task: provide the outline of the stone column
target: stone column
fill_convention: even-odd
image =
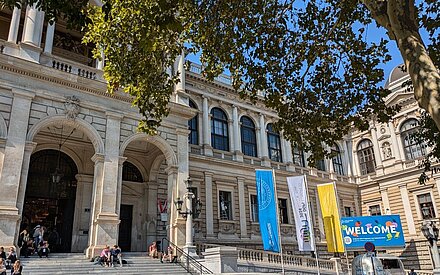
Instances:
[[[344,154],[344,158],[346,165],[347,170],[346,171],[348,177],[352,177],[353,176],[351,164],[352,164],[352,161],[350,161],[349,147],[346,143],[350,141],[344,139],[342,143],[343,145]]]
[[[212,198],[213,192],[212,179],[213,173],[209,172],[204,172],[205,189],[206,199],[205,208],[206,206],[206,234],[207,238],[213,238],[214,236],[213,220],[214,216],[213,209],[213,196]]]
[[[416,234],[416,230],[413,216],[412,214],[410,202],[407,189],[407,184],[406,183],[399,185],[399,187],[404,208],[404,212],[406,219],[408,230],[410,235],[414,235]]]
[[[158,209],[157,202],[157,195],[158,187],[157,182],[148,182],[147,187],[145,201],[146,199],[146,213],[147,213],[146,217],[147,229],[146,227],[147,233],[147,243],[151,245],[152,242],[157,240],[156,228],[157,222],[157,207]],[[154,231],[152,232],[150,231],[151,227],[150,224],[154,224]],[[168,204],[169,205],[169,207],[172,202],[171,200]]]
[[[14,7],[11,21],[8,36],[8,42],[15,43],[17,43],[17,39],[18,35],[19,27],[21,13],[21,9],[16,7]]]
[[[391,137],[392,146],[393,150],[393,155],[395,159],[396,162],[398,162],[402,161],[402,158],[401,153],[399,148],[399,144],[397,140],[396,132],[395,130],[392,122],[388,122],[388,126],[390,131]]]
[[[370,131],[371,131],[373,147],[374,155],[375,153],[376,169],[376,173],[381,174],[383,174],[383,170],[382,157],[379,147],[379,145],[377,137],[377,131],[375,126],[373,126]]]
[[[23,193],[25,189],[26,179],[21,179],[22,176],[27,176],[27,171],[29,164],[29,159],[34,145],[26,142],[27,129],[31,104],[34,94],[24,90],[13,89],[13,99],[9,125],[8,134],[4,151],[4,158],[2,172],[0,176],[0,189],[4,192],[0,199],[0,243],[3,246],[14,246],[16,236],[18,229],[21,216],[21,210],[17,207],[22,207],[24,201],[17,201],[24,196]]]
[[[280,133],[280,138],[281,154],[281,162],[287,163],[287,157],[288,159],[287,154],[288,154],[286,148],[286,140],[284,138],[283,133]]]
[[[186,81],[185,80],[185,66],[184,68],[185,61],[185,57],[183,52],[177,59],[176,62],[175,70],[179,75],[179,81],[176,85],[176,92],[185,92]]]
[[[40,48],[42,32],[43,30],[44,12],[38,10],[35,5],[33,6],[28,6],[27,8],[23,31],[22,39],[22,43],[20,45],[20,51],[19,53],[20,57],[29,61],[38,63],[42,49]]]
[[[165,169],[168,175],[167,182],[168,192],[168,218],[169,230],[168,235],[170,240],[176,244],[184,241],[177,241],[185,238],[182,235],[178,236],[177,225],[179,221],[178,218],[179,215],[176,209],[175,201],[178,199],[177,181],[178,170],[177,166],[169,166]]]
[[[95,178],[97,179],[94,185],[94,203],[93,228],[91,237],[94,241],[91,247],[89,245],[89,251],[93,250],[90,255],[93,256],[108,243],[117,243],[118,238],[119,218],[117,213],[119,206],[117,206],[118,175],[120,158],[119,153],[120,125],[120,121],[122,117],[119,114],[107,112],[106,134],[105,145],[105,157],[99,158],[95,158]]]
[[[267,139],[265,123],[264,114],[260,113],[259,121],[260,131],[259,133],[260,139],[261,144],[258,144],[260,148],[261,146],[261,151],[262,165],[265,166],[270,166],[270,162],[268,150],[268,143]]]
[[[188,140],[189,130],[185,129],[179,129],[176,131],[177,137],[177,164],[178,168],[177,173],[177,180],[176,184],[178,197],[184,201],[186,200],[185,195],[187,191],[187,187],[186,183],[189,177],[189,158],[188,147],[189,149]],[[177,245],[181,246],[185,245],[186,247],[186,252],[191,254],[191,255],[195,254],[195,247],[191,245],[187,245],[191,241],[187,239],[190,235],[192,238],[192,229],[189,233],[187,223],[181,221],[184,220],[177,216],[177,225],[176,229],[178,232],[177,234],[180,236],[184,235],[186,240],[182,243],[181,239],[177,238]]]
[[[243,240],[243,238],[248,238],[247,231],[247,225],[246,208],[245,191],[244,187],[245,179],[240,177],[237,177],[238,191],[239,206],[240,224],[240,236]]]
[[[233,118],[233,128],[234,152],[234,156],[235,160],[242,162],[243,160],[243,154],[241,148],[240,128],[240,124],[238,116],[238,109],[236,105],[232,105],[233,110],[232,114]]]
[[[202,95],[203,99],[203,103],[202,107],[203,111],[202,121],[203,127],[202,126],[203,132],[203,148],[204,154],[208,156],[212,156],[213,154],[211,144],[211,138],[210,123],[209,119],[210,115],[209,114],[208,97]]]
[[[55,23],[54,20],[51,24],[51,22],[48,22],[46,30],[46,35],[44,49],[44,53],[48,54],[52,54],[53,44],[55,28]]]
[[[75,203],[75,208],[73,221],[72,240],[72,252],[83,252],[87,247],[87,242],[89,234],[90,224],[91,204],[93,184],[93,176],[84,174],[77,174],[75,177],[77,180],[76,196]]]
[[[354,212],[355,216],[362,215],[362,210],[359,204],[359,197],[356,193],[355,195],[353,195],[355,209]]]
[[[118,215],[119,217],[120,213],[120,209],[122,196],[122,182],[123,164],[127,158],[122,156],[119,157],[118,169],[118,173],[117,192],[117,199],[116,206],[117,210],[116,212]]]

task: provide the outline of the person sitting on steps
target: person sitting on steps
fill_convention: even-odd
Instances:
[[[122,260],[122,255],[120,247],[118,245],[114,245],[110,252],[111,254],[111,265],[113,268],[115,262],[119,263],[120,267],[124,266],[123,265]]]
[[[41,241],[38,248],[38,254],[41,259],[44,255],[47,259],[50,251],[49,250],[49,245],[47,241]]]
[[[106,245],[104,249],[102,251],[100,255],[100,263],[105,266],[108,267],[110,266],[111,257],[110,252],[110,246]]]
[[[157,258],[158,256],[157,246],[156,242],[153,242],[149,247],[149,251],[148,256],[153,258]]]

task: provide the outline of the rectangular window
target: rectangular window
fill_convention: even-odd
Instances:
[[[252,222],[259,222],[259,215],[258,210],[259,212],[258,205],[258,199],[256,195],[251,195],[251,214]]]
[[[352,216],[352,212],[351,207],[344,207],[345,217],[350,217]]]
[[[279,213],[280,223],[283,224],[287,224],[289,223],[288,218],[287,199],[278,199],[279,207]]]
[[[220,215],[220,219],[223,220],[232,220],[232,196],[231,192],[223,191],[219,191],[219,201]]]
[[[423,219],[431,219],[435,218],[435,214],[434,207],[432,201],[431,194],[429,193],[425,193],[427,194],[418,195],[417,197],[420,209],[421,214]]]
[[[373,206],[369,206],[369,210],[370,216],[374,216],[381,215],[381,210],[380,205],[371,205]]]

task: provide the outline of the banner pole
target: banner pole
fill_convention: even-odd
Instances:
[[[317,274],[320,275],[319,261],[318,258],[318,247],[314,230],[315,226],[315,217],[313,213],[313,209],[311,203],[311,201],[309,195],[308,186],[307,177],[308,176],[304,175],[305,188],[306,190],[307,200],[309,204],[309,212],[311,216],[311,218],[313,230],[312,234],[313,236],[314,247],[315,251],[314,250],[315,258],[316,262]]]
[[[274,184],[274,188],[275,198],[277,213],[277,224],[279,235],[279,241],[280,251],[281,261],[282,275],[286,274],[285,273],[284,264],[283,254],[282,241],[280,222],[279,211],[279,207],[277,191],[277,187],[275,175],[275,171],[276,170],[272,169],[272,172]]]

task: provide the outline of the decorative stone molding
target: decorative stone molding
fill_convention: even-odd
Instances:
[[[66,116],[66,118],[74,120],[78,115],[80,111],[80,100],[75,96],[67,96],[65,101],[64,104],[64,112]]]
[[[223,234],[235,234],[237,230],[237,226],[235,221],[219,220],[219,232]]]

